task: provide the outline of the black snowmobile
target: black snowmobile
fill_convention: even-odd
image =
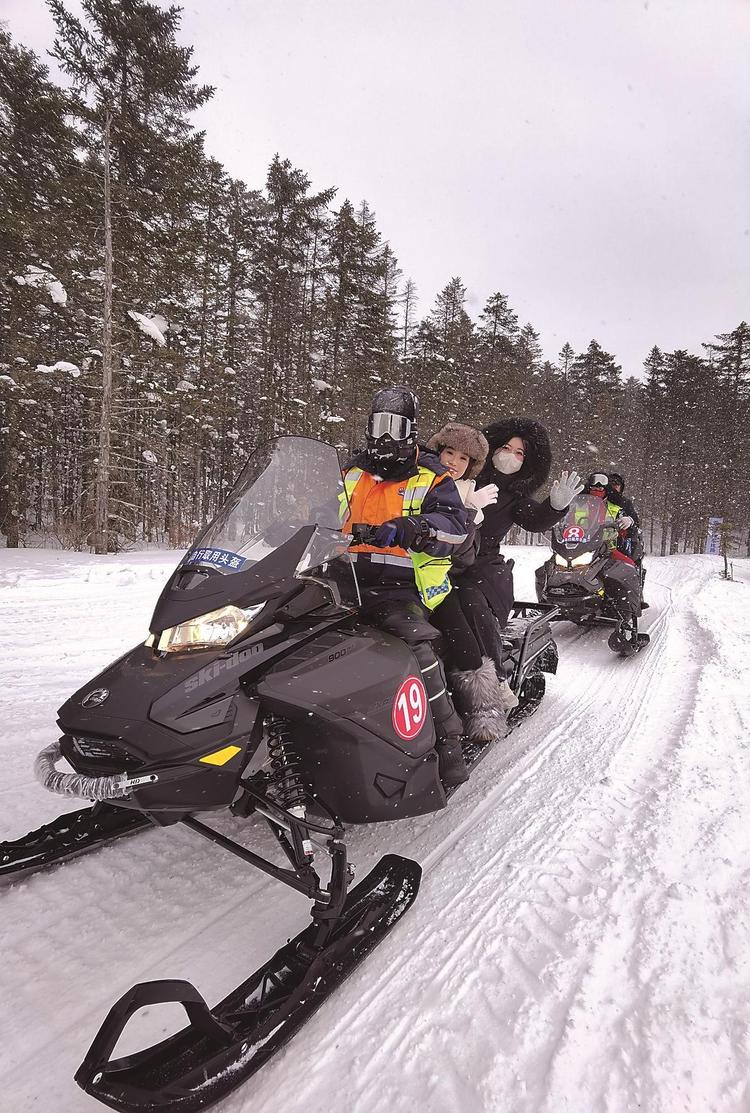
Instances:
[[[611,541],[618,531],[614,519],[608,516],[606,501],[583,493],[570,506],[565,516],[552,530],[552,557],[535,572],[537,597],[541,603],[554,604],[559,610],[558,619],[571,621],[582,626],[607,625],[614,626],[608,642],[610,649],[624,656],[630,656],[648,644],[650,636],[637,630],[642,598],[641,573],[633,560],[612,546]]]
[[[172,574],[156,605],[149,637],[72,696],[58,712],[62,737],[37,756],[37,774],[50,790],[98,801],[91,808],[71,813],[14,842],[0,843],[0,880],[11,880],[144,828],[180,823],[312,900],[312,923],[213,1009],[189,982],[169,980],[136,985],[112,1007],[76,1075],[78,1085],[114,1110],[204,1110],[254,1073],[298,1028],[410,907],[420,885],[421,867],[410,859],[387,854],[351,892],[344,826],[425,814],[445,807],[430,709],[416,657],[404,642],[360,621],[355,567],[346,556],[351,537],[339,529],[346,503],[336,450],[327,444],[285,436],[258,450],[247,463],[225,504]],[[516,721],[535,708],[544,690],[543,670],[555,672],[558,657],[545,613],[526,615],[522,605],[504,633],[512,687],[519,698]],[[149,1048],[112,1061],[116,1043],[131,1016],[143,1006],[181,1002],[189,1020],[183,1029]],[[195,818],[195,814],[229,808],[238,817],[258,816],[266,820],[287,862],[282,866],[252,852]],[[324,881],[316,871],[316,853],[326,868]],[[74,772],[55,769],[63,757]],[[467,756],[472,767],[484,750]]]

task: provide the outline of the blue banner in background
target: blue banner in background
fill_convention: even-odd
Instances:
[[[215,566],[227,571],[240,571],[245,565],[245,559],[237,554],[227,550],[212,548],[203,548],[190,551],[185,557],[184,564],[205,564]]]
[[[721,531],[724,521],[723,517],[710,517],[708,520],[708,527],[707,536],[704,549],[704,554],[715,555],[719,555],[721,547]]]

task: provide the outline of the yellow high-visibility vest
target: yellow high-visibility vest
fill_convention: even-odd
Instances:
[[[417,588],[421,601],[428,609],[433,610],[446,598],[452,588],[449,576],[452,560],[448,557],[435,557],[428,554],[409,550],[408,557],[411,561]],[[434,472],[426,468],[418,467],[417,473],[409,478],[405,486],[401,508],[401,516],[418,515],[427,494],[433,485],[436,477]],[[342,521],[346,517],[357,486],[364,473],[362,468],[353,467],[344,476],[344,491],[339,497]],[[402,565],[404,558],[395,555],[392,562]],[[384,563],[389,563],[387,552],[382,558]]]

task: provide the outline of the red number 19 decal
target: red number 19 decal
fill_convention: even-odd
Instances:
[[[416,737],[424,724],[427,710],[427,700],[425,688],[421,679],[411,675],[401,685],[394,700],[392,711],[392,720],[394,729],[400,738],[408,741]]]

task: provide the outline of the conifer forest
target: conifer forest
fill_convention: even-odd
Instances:
[[[57,85],[44,62],[0,25],[0,532],[8,546],[51,545],[104,552],[150,544],[184,546],[214,511],[256,445],[280,432],[320,437],[347,453],[361,443],[370,396],[382,384],[405,381],[420,394],[423,439],[451,418],[481,426],[504,415],[525,414],[545,423],[553,442],[553,474],[570,465],[585,475],[595,468],[618,468],[641,515],[647,552],[703,552],[709,516],[722,517],[727,551],[750,556],[750,324],[726,319],[698,352],[662,350],[656,335],[639,377],[626,377],[602,336],[580,352],[566,342],[554,360],[544,359],[538,330],[516,314],[498,259],[497,289],[474,317],[466,309],[471,275],[448,276],[434,305],[422,305],[415,284],[399,268],[398,246],[383,239],[373,203],[341,197],[334,184],[316,193],[305,170],[277,154],[261,183],[236,180],[210,155],[211,137],[194,129],[191,116],[215,91],[201,82],[193,51],[179,43],[180,11],[137,0],[85,0],[80,21],[61,0],[47,0],[57,28],[53,55],[68,81]]]

